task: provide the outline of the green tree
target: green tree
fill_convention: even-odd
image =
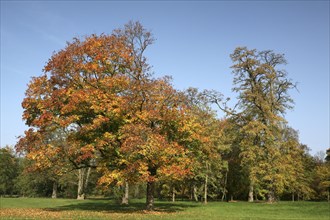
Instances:
[[[32,168],[35,162],[26,158],[27,157],[24,157],[20,158],[20,171],[19,175],[16,180],[15,186],[20,196],[27,197],[48,197],[52,196],[53,182],[53,177],[50,173],[46,171],[40,172],[37,171]]]
[[[308,168],[309,164],[306,160],[306,147],[299,143],[298,132],[291,128],[286,126],[282,130],[282,141],[281,150],[282,160],[285,167],[281,173],[283,173],[285,178],[284,180],[285,186],[285,190],[292,194],[292,201],[296,200],[295,199],[295,194],[299,198],[309,199],[312,197],[313,191],[310,186],[312,181],[308,172]]]
[[[316,182],[317,190],[321,199],[327,198],[328,203],[330,200],[330,161],[326,159],[326,161],[324,162],[318,162],[315,168],[315,178]],[[330,152],[329,148],[327,151],[327,155],[329,155],[329,150]]]
[[[13,195],[15,192],[15,180],[19,174],[19,162],[12,148],[8,146],[7,146],[3,148],[0,148],[0,194],[3,195]]]
[[[228,163],[227,188],[228,194],[227,200],[242,199],[246,199],[246,193],[248,190],[248,186],[249,182],[246,170],[245,168],[241,166],[242,162],[242,158],[239,156],[241,152],[240,144],[243,136],[240,132],[240,128],[237,120],[233,120],[231,117],[226,120],[226,126],[224,132],[226,139],[224,140],[225,144],[230,145],[230,150],[224,153],[224,161],[225,159]]]
[[[330,149],[329,147],[326,151],[326,155],[325,160],[326,162],[330,162]]]

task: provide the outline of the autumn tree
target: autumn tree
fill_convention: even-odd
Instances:
[[[64,49],[53,55],[45,67],[45,74],[32,79],[26,92],[26,96],[22,104],[24,111],[23,118],[30,128],[20,142],[27,144],[19,144],[18,148],[24,147],[30,157],[48,157],[44,162],[54,161],[59,157],[68,161],[82,174],[88,175],[88,170],[93,164],[96,157],[96,151],[102,148],[101,135],[105,130],[111,133],[116,127],[121,118],[117,110],[122,104],[123,99],[118,95],[127,84],[128,77],[126,73],[132,61],[131,51],[126,45],[124,38],[119,38],[113,35],[91,35],[82,41],[76,38]],[[47,138],[53,130],[62,130],[66,135],[66,141],[57,146],[47,143]],[[36,139],[40,142],[35,144]]]
[[[224,135],[223,131],[226,123],[226,121],[217,119],[215,111],[211,107],[207,97],[201,92],[194,88],[189,88],[186,92],[187,105],[189,106],[189,123],[188,123],[190,135],[185,139],[186,145],[190,148],[194,158],[192,167],[193,173],[193,194],[196,199],[198,194],[203,197],[204,203],[207,203],[207,197],[217,197],[221,190],[224,197],[226,193],[226,173],[228,170],[228,164],[221,157],[228,148],[224,143]]]
[[[143,81],[144,78],[152,75],[150,72],[150,67],[144,54],[144,53],[150,45],[154,43],[155,40],[151,32],[145,29],[140,22],[129,21],[128,23],[124,25],[124,28],[120,28],[113,31],[113,33],[116,37],[125,39],[126,45],[130,50],[132,54],[133,60],[131,64],[130,71],[127,71],[131,78],[137,81]]]
[[[154,197],[155,183],[160,180],[167,177],[173,178],[186,175],[189,171],[188,165],[189,161],[187,154],[187,149],[179,143],[180,129],[184,112],[184,106],[180,100],[180,94],[173,89],[168,78],[145,81],[137,87],[138,91],[132,93],[130,100],[131,105],[127,105],[127,111],[130,112],[128,121],[119,129],[120,139],[119,137],[120,144],[118,150],[120,156],[119,165],[113,167],[113,169],[108,165],[105,171],[105,175],[101,180],[102,183],[109,183],[116,179],[120,181],[126,180],[130,182],[137,182],[141,181],[146,182],[147,186],[146,198],[147,208],[152,210],[154,203]]]
[[[98,171],[104,173],[99,182],[106,184],[114,181],[123,186],[132,181],[144,180],[147,184],[147,208],[153,209],[153,194],[155,182],[164,176],[184,175],[189,172],[187,167],[188,161],[186,154],[187,149],[179,143],[181,120],[185,113],[185,107],[180,100],[180,93],[174,89],[170,82],[169,78],[153,79],[148,71],[148,65],[143,53],[147,46],[153,42],[152,36],[138,23],[131,22],[123,28],[115,31],[110,35],[93,35],[80,39],[76,38],[62,50],[54,54],[44,68],[44,75],[32,79],[26,92],[26,96],[22,103],[24,110],[23,118],[31,128],[21,140],[30,157],[39,157],[44,154],[51,159],[43,161],[58,161],[53,159],[60,156],[69,161],[76,170],[82,171],[94,167],[98,167]],[[65,142],[61,144],[55,145],[46,141],[51,132],[58,129],[63,130],[66,135]],[[84,182],[81,177],[78,182]]]
[[[140,22],[129,21],[128,23],[124,25],[124,28],[120,28],[113,31],[114,35],[120,38],[124,38],[126,43],[127,47],[131,50],[133,59],[131,66],[128,72],[127,72],[130,77],[132,89],[140,96],[144,95],[143,94],[143,90],[135,89],[137,88],[141,88],[145,81],[148,80],[151,75],[150,71],[150,67],[144,54],[146,50],[155,40],[151,32],[145,29]],[[124,188],[124,193],[122,199],[122,204],[128,204],[129,184],[127,180],[123,182]]]
[[[250,192],[249,199],[252,200],[253,186],[260,185],[267,190],[268,201],[273,201],[276,192],[281,192],[284,186],[282,172],[283,162],[280,148],[283,141],[281,134],[281,125],[285,124],[285,120],[282,115],[286,112],[287,109],[291,109],[293,101],[287,92],[296,85],[287,78],[287,73],[279,67],[287,62],[282,54],[277,54],[271,51],[263,51],[249,50],[246,48],[237,48],[231,56],[234,63],[233,67],[234,81],[234,91],[239,93],[237,107],[241,110],[237,116],[244,119],[240,131],[244,134],[244,138],[241,143],[241,152],[242,162],[244,166],[248,167],[250,183]]]
[[[282,128],[282,144],[280,148],[282,157],[282,163],[284,168],[281,172],[284,178],[283,182],[284,182],[285,191],[291,193],[292,197],[292,201],[295,201],[295,195],[299,200],[300,196],[306,200],[312,197],[313,191],[310,186],[312,180],[308,172],[308,162],[306,162],[306,150],[305,146],[299,143],[298,132],[290,127],[286,126]]]
[[[212,91],[208,94],[212,102],[216,104],[234,120],[239,127],[240,142],[239,143],[240,149],[239,154],[241,158],[241,164],[248,174],[249,182],[249,201],[253,201],[253,193],[256,188],[260,188],[266,190],[269,201],[273,201],[276,193],[282,192],[284,188],[283,168],[281,147],[283,144],[283,140],[281,136],[281,128],[286,122],[283,116],[287,109],[291,109],[293,101],[288,93],[295,85],[291,80],[287,78],[287,72],[279,68],[286,63],[284,55],[275,53],[269,50],[265,51],[250,50],[245,47],[238,47],[231,56],[234,65],[232,66],[234,78],[233,82],[234,86],[233,91],[238,93],[237,102],[234,108],[227,107],[227,103],[228,99],[224,100],[222,95],[216,92]]]

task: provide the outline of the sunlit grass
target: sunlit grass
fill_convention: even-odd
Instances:
[[[155,210],[151,212],[144,210],[145,205],[144,200],[132,200],[128,206],[123,206],[118,204],[111,200],[87,200],[81,201],[69,199],[21,198],[1,198],[1,219],[85,219],[167,219],[232,219],[236,220],[241,219],[270,219],[277,220],[281,219],[296,220],[301,219],[320,220],[324,219],[328,220],[330,217],[330,204],[326,202],[281,202],[273,204],[238,202],[234,203],[220,202],[211,202],[206,205],[200,203],[188,202],[173,202],[156,201]]]

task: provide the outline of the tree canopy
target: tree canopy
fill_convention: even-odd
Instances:
[[[245,47],[236,48],[231,56],[233,63],[233,91],[238,93],[236,106],[232,108],[227,107],[227,101],[219,91],[206,91],[200,92],[193,87],[181,92],[173,87],[171,76],[154,77],[144,53],[154,41],[153,35],[138,22],[130,22],[122,28],[114,30],[111,34],[92,35],[81,38],[75,38],[63,49],[53,54],[45,66],[41,76],[33,78],[29,84],[22,105],[24,110],[23,119],[29,128],[19,140],[16,146],[17,151],[25,154],[29,161],[29,171],[47,171],[47,175],[52,175],[53,189],[58,189],[58,184],[64,182],[70,172],[78,170],[78,198],[84,198],[90,178],[97,179],[98,186],[126,188],[127,195],[129,185],[145,185],[146,203],[147,209],[153,209],[156,189],[160,195],[171,187],[173,201],[178,190],[196,200],[203,196],[205,204],[208,197],[228,199],[228,195],[244,197],[249,196],[249,200],[267,197],[271,202],[279,196],[288,193],[310,196],[314,193],[310,186],[311,182],[305,161],[308,157],[299,140],[298,133],[287,125],[284,115],[287,109],[293,108],[293,101],[288,92],[296,86],[281,68],[286,62],[284,55],[268,51],[249,50]],[[215,104],[228,115],[220,120],[211,105]],[[324,186],[326,180],[322,177],[320,184]],[[324,172],[319,168],[320,178]]]

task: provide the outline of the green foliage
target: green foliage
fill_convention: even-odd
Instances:
[[[316,187],[319,194],[318,195],[320,199],[327,199],[329,202],[330,198],[330,164],[328,161],[327,163],[319,164],[317,167],[316,165],[315,176]]]
[[[19,174],[20,169],[19,168],[19,162],[12,148],[8,146],[4,147],[6,148],[0,148],[0,195],[12,195],[16,193],[15,187],[15,180]]]
[[[52,193],[52,186],[53,182],[48,176],[36,173],[22,172],[18,177],[16,181],[16,186],[18,190],[19,195],[23,196],[24,197],[50,197]]]
[[[330,163],[330,148],[328,148],[326,152],[326,156],[325,160],[329,163]]]

